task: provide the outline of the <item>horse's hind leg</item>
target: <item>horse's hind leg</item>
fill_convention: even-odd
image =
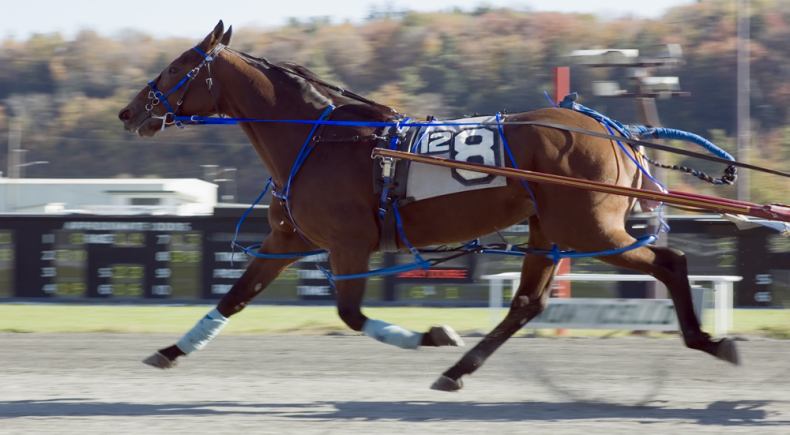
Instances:
[[[236,282],[228,293],[221,299],[216,308],[211,311],[174,345],[160,350],[147,358],[142,362],[160,368],[170,368],[175,367],[177,358],[191,353],[204,347],[219,331],[227,322],[229,317],[239,312],[270,284],[281,272],[299,258],[267,259],[257,257],[252,260],[241,278]],[[273,231],[266,239],[259,252],[273,253],[302,252],[310,249],[301,239],[290,232]]]
[[[674,303],[681,331],[685,343],[689,348],[701,350],[719,358],[734,364],[739,364],[739,358],[733,339],[726,338],[716,341],[711,340],[710,336],[702,331],[699,322],[694,312],[685,256],[681,251],[674,249],[649,245],[614,256],[601,257],[601,260],[613,265],[638,271],[651,275],[666,285]],[[633,240],[623,229],[616,238],[621,240],[620,246],[625,246]]]
[[[739,360],[734,342],[727,338],[717,341],[711,340],[709,335],[701,331],[700,324],[694,313],[685,257],[681,251],[660,247],[647,246],[600,259],[613,265],[647,273],[665,284],[670,291],[674,302],[685,344],[691,348],[700,350],[737,365]],[[506,318],[474,348],[433,384],[432,389],[448,391],[459,390],[462,386],[460,379],[463,375],[472,373],[502,344],[520,328],[544,309],[548,301],[551,282],[556,269],[552,267],[553,261],[544,257],[527,256],[522,269],[521,285],[511,305],[511,309]],[[592,235],[580,243],[567,243],[581,252],[619,248],[632,244],[635,240],[622,229],[602,240]],[[530,246],[545,250],[547,242],[537,220],[533,218],[530,222]],[[533,240],[537,235],[540,242],[533,245]],[[554,239],[562,240],[561,236]]]
[[[525,324],[543,311],[547,305],[553,281],[557,268],[552,259],[543,256],[527,255],[522,266],[521,282],[517,292],[511,303],[510,309],[505,319],[493,330],[489,333],[472,349],[463,356],[459,362],[448,370],[432,385],[432,389],[447,391],[459,390],[462,386],[461,377],[472,373],[476,370],[509,338]],[[530,247],[536,249],[550,249],[551,244],[544,236],[537,218],[533,216],[530,220]]]

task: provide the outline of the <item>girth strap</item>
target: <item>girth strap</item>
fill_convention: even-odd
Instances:
[[[399,165],[393,160],[387,161],[383,160],[373,166],[373,174],[374,194],[380,195],[379,215],[380,235],[379,252],[395,252],[399,251],[398,244],[399,235],[394,207],[396,202],[406,197],[406,190],[409,164],[405,162]],[[397,127],[393,127],[388,134],[383,133],[377,145],[378,148],[398,150],[410,141],[398,133]],[[404,205],[406,203],[398,203]]]

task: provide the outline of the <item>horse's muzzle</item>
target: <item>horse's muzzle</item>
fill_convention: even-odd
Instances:
[[[123,122],[124,130],[129,133],[144,137],[149,137],[154,136],[157,131],[161,121],[154,127],[152,122],[147,122],[152,119],[149,114],[142,110],[136,113],[136,111],[130,105],[121,110],[118,115],[119,120]]]
[[[132,110],[127,107],[120,111],[118,117],[121,121],[125,123],[129,121],[132,117]]]

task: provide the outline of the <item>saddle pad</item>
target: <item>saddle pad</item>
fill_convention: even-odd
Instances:
[[[440,126],[422,126],[413,134],[409,134],[408,150],[416,154],[446,158],[466,162],[498,166],[504,166],[503,149],[503,140],[496,125],[484,125]],[[414,162],[409,162],[406,196],[412,198],[416,201],[456,193],[474,190],[506,186],[507,181],[504,177]],[[458,123],[473,123],[496,122],[495,116],[487,116],[443,121]]]

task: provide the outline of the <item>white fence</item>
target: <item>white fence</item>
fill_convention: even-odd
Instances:
[[[553,304],[578,305],[589,311],[602,308],[608,302],[609,312],[582,319],[575,318],[568,323],[527,323],[526,328],[575,329],[608,329],[671,330],[677,328],[676,317],[669,319],[661,316],[666,312],[666,306],[672,306],[672,302],[668,300],[642,299],[584,299],[580,298],[560,299],[552,298],[548,303]],[[732,319],[733,283],[743,279],[739,276],[717,276],[691,275],[688,280],[692,283],[711,282],[714,293],[714,335],[725,335],[733,328]],[[489,303],[492,329],[502,318],[504,281],[510,281],[513,296],[520,283],[521,274],[517,272],[481,276],[489,281]],[[556,280],[577,281],[657,281],[652,276],[644,275],[581,274],[556,275]],[[638,306],[640,321],[613,318],[610,312],[618,312],[623,314],[636,312]],[[701,304],[708,298],[700,297],[698,302]],[[702,322],[702,304],[698,316]],[[574,317],[568,311],[568,317]]]

